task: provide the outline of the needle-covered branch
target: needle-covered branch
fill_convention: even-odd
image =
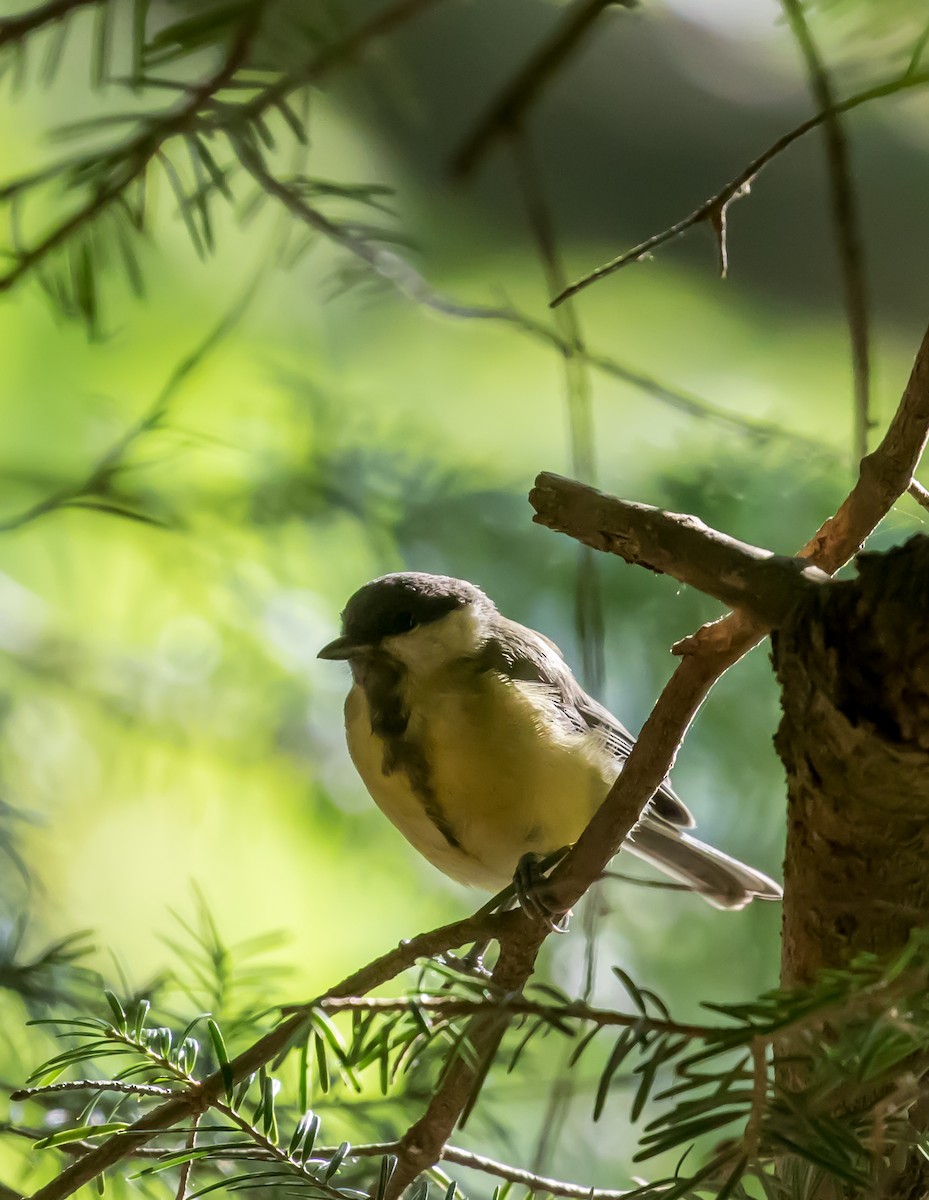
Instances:
[[[708,526],[694,516],[667,512],[649,505],[621,500],[581,483],[543,471],[528,499],[536,511],[535,522],[574,538],[595,549],[615,554],[627,561],[670,576],[733,607],[745,609],[770,626],[778,625],[807,590],[822,583],[829,577],[811,564],[739,541]]]
[[[151,1141],[159,1132],[174,1126],[208,1107],[225,1092],[228,1086],[242,1081],[276,1058],[305,1032],[307,1017],[301,1013],[287,1019],[195,1088],[182,1092],[115,1135],[69,1166],[54,1179],[33,1193],[32,1200],[62,1200]],[[475,941],[506,937],[515,927],[526,924],[520,912],[497,915],[480,914],[438,928],[406,941],[348,976],[325,993],[327,997],[361,995],[394,978],[422,958],[428,958]]]

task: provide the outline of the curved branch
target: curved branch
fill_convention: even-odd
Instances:
[[[230,1080],[233,1084],[241,1081],[287,1050],[305,1032],[306,1014],[298,1013],[283,1022],[229,1063],[224,1073],[218,1070],[193,1089],[184,1091],[94,1148],[33,1194],[30,1200],[62,1200],[115,1164],[135,1154],[158,1134],[186,1119],[223,1095]],[[326,992],[324,998],[361,995],[392,979],[418,961],[475,941],[511,937],[515,928],[526,924],[519,912],[491,916],[482,911],[472,917],[440,927],[404,942],[347,977]]]

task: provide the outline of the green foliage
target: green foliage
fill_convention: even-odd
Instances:
[[[618,968],[615,973],[634,1006],[593,1008],[544,983],[530,985],[523,996],[499,992],[486,981],[425,963],[405,997],[323,999],[291,1012],[300,1018],[283,1052],[256,1070],[243,1074],[226,1041],[241,1049],[280,1024],[279,1010],[232,1006],[224,1029],[215,1015],[179,1009],[170,997],[196,1001],[205,993],[227,1001],[231,991],[268,996],[247,960],[254,949],[223,946],[208,915],[201,909],[202,929],[186,929],[190,945],[177,945],[178,979],[164,978],[149,997],[121,997],[109,989],[73,1007],[79,1015],[37,1019],[66,1045],[36,1068],[18,1099],[56,1119],[54,1128],[34,1131],[35,1151],[67,1154],[76,1144],[83,1150],[137,1122],[176,1096],[203,1097],[189,1111],[194,1120],[167,1128],[147,1144],[144,1166],[133,1168],[132,1179],[171,1182],[180,1170],[197,1172],[191,1197],[214,1191],[284,1187],[327,1199],[383,1194],[396,1163],[393,1141],[403,1129],[387,1118],[387,1143],[319,1145],[326,1126],[318,1111],[334,1089],[343,1124],[372,1094],[396,1095],[406,1074],[421,1068],[435,1081],[458,1057],[474,1058],[469,1038],[475,1017],[502,1019],[509,1029],[495,1070],[512,1070],[530,1045],[550,1034],[572,1041],[571,1072],[599,1052],[593,1116],[613,1126],[649,1114],[640,1136],[638,1161],[685,1152],[678,1171],[626,1193],[637,1198],[752,1195],[750,1180],[759,1181],[771,1198],[795,1195],[789,1177],[770,1173],[786,1151],[806,1166],[790,1168],[797,1179],[816,1172],[868,1195],[903,1148],[924,1146],[924,1134],[909,1121],[929,1047],[929,937],[915,933],[904,953],[888,965],[866,956],[844,971],[825,972],[809,989],[771,991],[745,1004],[706,1004],[721,1021],[700,1025],[675,1022],[664,1003]],[[702,1166],[684,1168],[696,1145],[710,1150]],[[621,1103],[615,1094],[619,1081],[627,1095]]]
[[[132,0],[130,36],[126,36],[127,6],[114,0],[100,0],[88,14],[79,0],[17,24],[12,17],[0,38],[0,52],[21,83],[28,79],[27,58],[34,41],[47,43],[38,83],[52,86],[73,27],[94,23],[90,87],[108,85],[121,90],[130,108],[69,122],[55,130],[56,141],[73,143],[76,149],[39,169],[0,184],[0,202],[8,209],[10,234],[9,265],[0,277],[1,292],[28,275],[37,279],[61,314],[82,320],[93,336],[103,334],[103,278],[121,270],[125,284],[136,296],[144,293],[143,253],[151,232],[151,194],[159,177],[169,190],[195,253],[203,259],[217,250],[217,204],[246,222],[266,196],[248,185],[248,175],[270,171],[291,146],[307,147],[306,89],[351,47],[335,39],[291,73],[269,65],[269,46],[308,37],[299,6],[267,6],[263,0],[234,0],[197,6],[197,11],[163,23],[146,0]],[[282,195],[306,206],[319,204],[319,229],[353,247],[408,243],[391,229],[367,219],[332,219],[324,214],[331,201],[347,203],[362,213],[390,215],[383,201],[391,189],[378,183],[341,183],[299,172],[288,174]],[[292,267],[312,245],[316,235],[312,229],[284,239],[277,250],[280,261]],[[65,214],[47,231],[38,233],[33,215],[50,203]],[[341,272],[343,286],[352,277]]]
[[[5,742],[0,851],[26,876],[22,797],[62,790],[53,767],[67,733],[106,759],[105,803],[135,798],[154,839],[167,824],[174,842],[149,848],[146,830],[123,836],[112,877],[98,880],[94,861],[64,864],[126,914],[129,937],[144,935],[130,901],[134,886],[162,898],[184,884],[173,862],[194,835],[187,811],[206,784],[224,815],[197,855],[229,880],[246,917],[271,904],[304,934],[300,970],[329,972],[335,940],[375,925],[367,890],[385,907],[402,889],[395,842],[369,856],[370,825],[346,819],[356,801],[340,776],[327,775],[337,701],[302,665],[350,583],[403,561],[495,581],[505,608],[567,638],[573,554],[527,529],[524,475],[540,466],[541,387],[555,372],[493,341],[498,325],[546,352],[567,353],[534,290],[544,322],[505,302],[467,306],[435,290],[401,254],[413,241],[397,228],[393,187],[320,153],[313,126],[331,68],[360,60],[392,6],[353,23],[338,5],[235,0],[193,4],[78,0],[0,19],[0,51],[11,88],[66,92],[75,119],[40,121],[56,130],[51,158],[0,185],[8,232],[0,292],[35,280],[60,312],[105,343],[123,321],[125,294],[145,295],[170,226],[204,263],[238,251],[261,221],[281,217],[261,260],[292,271],[291,351],[275,358],[245,409],[231,385],[265,349],[249,341],[182,413],[176,396],[238,324],[259,278],[200,342],[185,329],[176,370],[159,328],[150,339],[159,385],[84,465],[53,454],[99,442],[42,412],[41,455],[25,477],[32,500],[0,523],[8,535],[65,510],[130,519],[129,530],[83,526],[71,543],[97,578],[82,601],[68,582],[69,621],[23,629],[4,643],[10,715],[22,728]],[[658,995],[614,968],[628,999],[599,1010],[544,982],[515,999],[432,963],[398,999],[311,1005],[280,1055],[240,1078],[237,1055],[280,1028],[281,981],[260,958],[265,938],[226,946],[204,904],[168,943],[175,966],[139,988],[102,978],[81,937],[30,949],[22,923],[8,922],[0,953],[0,985],[11,1000],[16,1033],[24,1010],[37,1021],[4,1070],[17,1080],[17,1056],[42,1057],[41,1038],[56,1038],[27,1099],[16,1101],[3,1146],[34,1146],[34,1158],[57,1169],[178,1095],[211,1087],[209,1110],[164,1132],[112,1180],[155,1197],[232,1190],[382,1198],[397,1164],[390,1147],[460,1059],[488,1078],[467,1131],[492,1132],[522,1160],[515,1105],[547,1097],[560,1047],[577,1105],[619,1144],[631,1122],[645,1121],[636,1151],[656,1177],[630,1195],[800,1196],[818,1174],[861,1188],[881,1179],[896,1151],[923,1144],[909,1116],[927,1050],[924,943],[889,970],[870,962],[820,980],[811,991],[718,1006],[719,1025],[675,1022]],[[635,304],[600,310],[608,345],[648,341],[659,368],[682,337],[686,387],[670,387],[603,354],[583,360],[615,389],[598,398],[600,442],[616,451],[607,468],[630,490],[644,477],[671,506],[695,511],[754,541],[795,543],[794,530],[815,528],[839,488],[835,431],[838,387],[828,336],[803,325],[779,342],[777,307],[716,327],[713,300],[678,276],[666,287],[641,281]],[[721,712],[703,799],[729,804],[724,826],[756,849],[781,781],[743,747],[766,744],[773,716],[769,684],[752,665]],[[703,599],[624,575],[605,600],[624,712],[642,710],[664,677],[663,646],[711,613]],[[715,982],[717,932],[706,913],[636,903],[634,890],[609,901],[635,917],[638,962],[661,956],[669,983]],[[316,892],[339,897],[341,922],[304,908],[285,875],[283,845],[268,871],[250,853],[228,867],[229,827],[260,842],[270,794],[286,806],[300,877],[333,863]],[[336,375],[318,362],[305,309],[307,256],[325,241],[337,249],[318,291],[326,298],[354,289],[346,321],[362,329]],[[894,78],[919,61],[922,15],[911,5],[832,4],[815,7],[855,15],[867,35],[890,32],[885,59]],[[361,287],[387,289],[436,315],[471,324],[452,355],[436,323],[413,334],[387,305],[365,311]],[[824,417],[807,436],[751,407],[755,382]],[[746,979],[770,977],[771,932],[758,922],[740,927]],[[503,1019],[508,1029],[498,1058],[481,1062],[468,1034],[478,1016]],[[396,397],[420,389],[443,420],[425,429],[398,415]],[[76,784],[61,808],[82,833],[97,819]],[[438,1169],[412,1195],[454,1198],[457,1186]],[[418,881],[404,859],[408,882],[403,922],[421,917]],[[77,396],[84,383],[70,361],[55,389]],[[59,569],[72,526],[41,550]],[[699,348],[725,343],[729,376]],[[716,444],[717,430],[750,437],[733,452]],[[582,1140],[565,1136],[560,1149],[585,1163]],[[27,550],[12,550],[14,567],[39,573]],[[487,283],[469,228],[474,283]],[[712,402],[690,392],[701,376],[712,380]],[[795,1157],[783,1178],[771,1166],[786,1151]],[[417,373],[431,352],[442,362],[431,376]],[[357,884],[380,861],[382,875],[366,890]],[[761,795],[757,825],[737,827]],[[80,55],[87,92],[72,86]],[[132,585],[106,594],[124,569]],[[364,79],[380,88],[383,60]],[[118,776],[125,748],[133,782]],[[798,378],[813,374],[808,405]],[[66,871],[43,863],[46,883]],[[763,378],[769,360],[790,368]],[[131,373],[154,379],[151,361]],[[513,273],[518,293],[532,270]]]

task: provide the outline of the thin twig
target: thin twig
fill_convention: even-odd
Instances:
[[[582,355],[584,342],[576,305],[568,302],[555,311],[556,330],[567,348],[563,356],[565,392],[573,475],[589,484],[596,484],[596,466],[591,386],[589,368]],[[547,294],[551,295],[565,286],[566,278],[543,182],[526,130],[513,127],[510,139],[518,184],[545,278]],[[581,546],[575,578],[574,617],[582,658],[582,679],[584,686],[596,696],[601,695],[605,684],[605,627],[602,597],[595,558],[588,547]]]
[[[535,102],[542,88],[576,48],[605,9],[610,6],[635,7],[635,0],[578,0],[565,14],[552,33],[528,59],[522,68],[507,83],[485,112],[453,158],[452,173],[458,177],[469,174],[495,138],[520,126],[529,109]]]
[[[84,1079],[18,1089],[12,1093],[10,1099],[14,1101],[20,1101],[39,1096],[52,1096],[60,1093],[89,1090],[100,1091],[110,1091],[147,1097],[168,1098],[178,1095],[178,1090],[158,1085],[150,1085],[128,1081]]]
[[[925,509],[929,509],[929,491],[915,479],[911,481],[906,490],[909,495],[919,504]]]
[[[442,1161],[451,1163],[475,1170],[527,1187],[531,1192],[567,1198],[571,1200],[623,1200],[628,1192],[588,1187],[560,1181],[507,1165],[477,1154],[451,1146],[446,1146],[442,1154]]]
[[[864,254],[858,206],[853,182],[848,141],[836,107],[830,79],[809,28],[801,0],[782,0],[787,19],[805,61],[817,107],[827,115],[823,127],[825,140],[833,221],[842,276],[843,294],[850,340],[854,386],[853,461],[857,462],[867,454],[868,435],[873,424],[870,408],[870,369],[869,318],[865,278]]]
[[[658,247],[676,238],[702,222],[712,222],[734,201],[748,194],[755,179],[765,166],[801,137],[835,117],[875,100],[929,83],[929,70],[900,77],[857,93],[827,110],[815,114],[776,140],[718,191],[689,214],[660,232],[573,282],[551,300],[551,306],[555,307],[595,282],[648,255]]]
[[[452,996],[414,996],[406,998],[354,997],[326,998],[312,1006],[282,1009],[285,1014],[310,1011],[314,1008],[333,1013],[355,1011],[383,1014],[410,1012],[411,1007],[446,1018],[500,1010],[509,1014],[539,1017],[550,1022],[573,1020],[591,1023],[601,1027],[633,1027],[638,1025],[647,1030],[680,1034],[691,1038],[711,1041],[727,1032],[720,1026],[680,1023],[670,1019],[644,1017],[640,1014],[630,1014],[594,1007],[576,1000],[561,1006],[532,1001],[521,995],[502,994],[474,1000]]]
[[[187,1193],[190,1181],[193,1165],[192,1156],[182,1163],[179,1170],[178,1181],[174,1200],[186,1200]],[[185,1150],[195,1151],[198,1128],[202,1114],[195,1113],[185,1143]]]
[[[676,410],[765,442],[780,441],[808,454],[814,454],[827,461],[840,459],[836,451],[818,440],[794,433],[775,424],[728,411],[688,392],[675,388],[566,338],[547,325],[508,305],[492,306],[462,303],[439,292],[409,263],[393,251],[375,246],[330,220],[283,180],[276,178],[252,149],[242,145],[243,165],[265,192],[275,198],[297,219],[366,264],[398,292],[415,304],[450,319],[485,321],[507,325],[524,335],[613,379],[628,384]]]
[[[43,499],[8,517],[0,519],[0,534],[17,530],[41,517],[66,508],[85,508],[112,513],[127,518],[162,524],[147,515],[122,506],[110,504],[104,498],[113,477],[123,466],[127,453],[144,436],[162,427],[174,397],[189,377],[238,325],[256,292],[261,271],[259,270],[230,309],[200,343],[175,367],[147,410],[110,445],[82,479],[61,486]]]

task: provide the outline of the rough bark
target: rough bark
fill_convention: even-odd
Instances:
[[[929,925],[929,538],[919,535],[890,553],[860,555],[857,579],[828,584],[805,597],[773,639],[775,665],[782,689],[783,718],[775,741],[789,780],[781,975],[784,986],[806,983],[822,968],[842,967],[862,951],[889,957],[904,946],[913,927]],[[891,1186],[884,1179],[879,1194],[901,1200],[924,1200],[929,1193],[929,1166],[914,1154],[896,1169]],[[826,1182],[815,1200],[835,1200],[846,1192]],[[924,1128],[923,1116],[914,1111],[910,1118]]]
[[[862,950],[887,955],[904,945],[912,927],[929,924],[929,538],[918,536],[889,553],[860,555],[857,579],[829,584],[809,594],[774,639],[774,662],[782,688],[783,719],[775,743],[787,770],[789,799],[781,980],[787,985],[809,980],[820,968],[842,966]]]

